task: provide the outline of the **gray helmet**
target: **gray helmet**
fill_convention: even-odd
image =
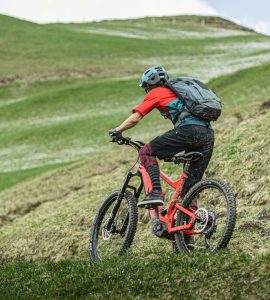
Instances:
[[[166,82],[169,78],[169,76],[166,70],[161,66],[154,66],[156,67],[152,67],[145,71],[142,76],[139,85],[140,87],[145,88],[147,84],[151,86],[152,85],[157,85],[157,84]]]

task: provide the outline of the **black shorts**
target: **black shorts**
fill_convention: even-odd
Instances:
[[[195,151],[201,152],[203,155],[202,159],[191,163],[189,170],[190,175],[188,180],[186,184],[190,188],[194,184],[200,180],[201,180],[211,158],[213,150],[214,144],[214,132],[212,128],[202,126],[198,125],[185,125],[187,126],[182,126],[167,132],[162,135],[157,137],[150,142],[152,148],[154,153],[159,159],[163,159],[174,155],[179,152],[184,151],[186,152]]]

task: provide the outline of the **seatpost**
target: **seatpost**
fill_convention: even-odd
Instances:
[[[190,161],[186,161],[184,164],[184,170],[187,174],[188,173],[190,165]]]

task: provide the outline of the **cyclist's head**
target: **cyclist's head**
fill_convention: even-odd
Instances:
[[[145,89],[146,93],[147,92],[151,89],[156,87],[163,86],[165,83],[169,78],[169,76],[166,70],[161,66],[155,66],[146,70],[143,74],[140,81],[139,86]]]

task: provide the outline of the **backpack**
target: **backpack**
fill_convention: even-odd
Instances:
[[[184,114],[180,114],[180,120],[182,116],[186,116],[190,114],[202,119],[209,121],[216,121],[220,115],[222,110],[222,104],[219,97],[201,81],[190,78],[184,77],[180,77],[167,81],[164,86],[171,89],[184,104]]]

